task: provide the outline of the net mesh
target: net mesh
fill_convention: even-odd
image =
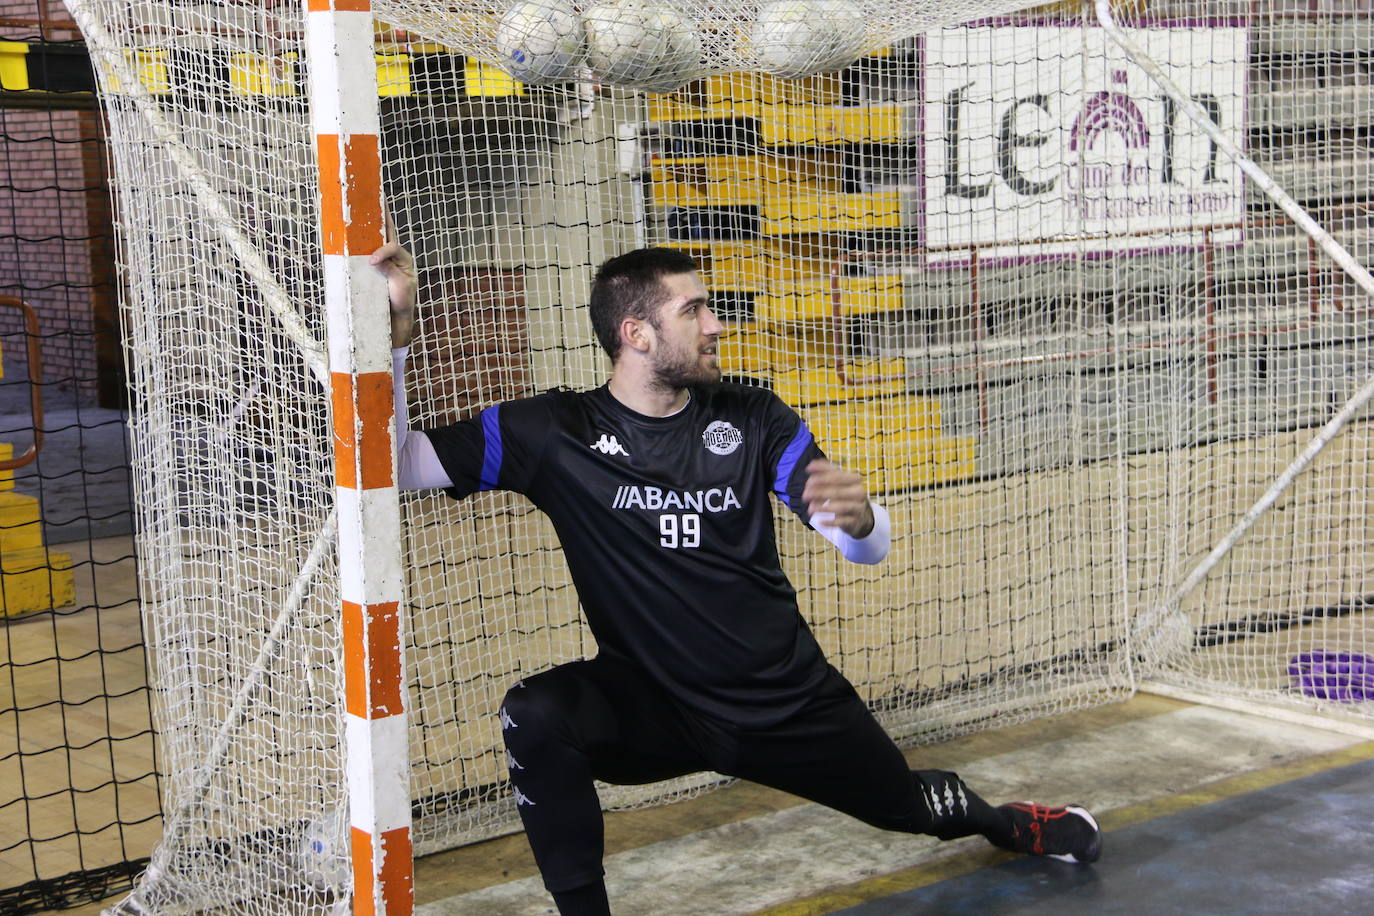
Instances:
[[[616,72],[592,51],[597,10],[541,6],[555,59],[570,59],[551,86],[510,53],[507,8],[454,12],[410,3],[381,10],[377,52],[387,203],[421,266],[421,327],[408,378],[414,426],[450,423],[502,398],[600,384],[607,370],[582,311],[592,273],[605,257],[648,243],[693,253],[727,328],[720,355],[730,377],[770,387],[802,414],[830,456],[862,472],[893,518],[893,552],[880,567],[855,567],[780,512],[780,551],[824,648],[902,741],[920,741],[1124,697],[1139,680],[1132,623],[1156,608],[1371,371],[1369,302],[1075,5],[959,25],[908,5],[867,6],[862,45],[828,73],[810,74],[835,48],[755,6],[679,4],[700,51],[664,10],[641,3],[613,34],[645,35],[692,58],[685,70],[639,60]],[[293,5],[109,3],[85,7],[108,35],[97,51],[115,152],[134,393],[145,606],[167,768],[168,834],[130,908],[313,912],[344,905],[338,691],[327,396],[308,366],[322,341],[320,259],[299,15]],[[428,851],[515,829],[494,707],[516,678],[594,652],[550,526],[518,496],[403,496],[411,639],[412,788],[417,850]],[[1175,1],[1120,12],[1133,37],[1199,105],[1365,261],[1370,251],[1371,18],[1360,4]],[[1348,700],[1370,646],[1363,610],[1371,547],[1365,502],[1368,447],[1362,413],[1178,611],[1187,618],[1167,671],[1208,689],[1350,710],[1310,670],[1345,664]],[[607,805],[638,805],[699,790],[713,777],[604,794]],[[157,125],[169,121],[204,180],[195,186]],[[244,245],[270,268],[271,284],[245,267]],[[310,340],[286,329],[281,301],[295,309]],[[759,57],[775,38],[785,66]],[[213,196],[232,224],[209,218]]]
[[[9,916],[74,907],[131,889],[161,831],[158,783],[136,584],[123,412],[116,408],[125,389],[118,344],[105,144],[89,91],[65,91],[63,63],[85,57],[71,30],[40,18],[44,7],[35,0],[0,0],[0,169],[0,558],[0,912]],[[11,61],[22,61],[30,90],[22,92]],[[32,325],[18,305],[32,308]]]
[[[729,0],[685,6],[650,0],[609,0],[579,5],[563,0],[516,0],[510,3],[474,3],[455,11],[451,3],[391,1],[375,6],[379,18],[466,55],[495,62],[520,79],[541,85],[583,76],[619,86],[666,92],[705,74],[754,71],[792,78],[846,67],[863,54],[932,27],[1006,13],[1028,5],[1017,0],[945,0],[937,4],[875,0]]]

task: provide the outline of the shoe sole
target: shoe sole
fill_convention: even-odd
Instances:
[[[1094,829],[1093,837],[1081,857],[1073,854],[1048,855],[1047,857],[1074,864],[1090,864],[1098,860],[1101,854],[1102,846],[1102,832],[1097,822],[1090,812],[1080,806],[1070,805],[1065,808],[1066,813],[1082,817]]]

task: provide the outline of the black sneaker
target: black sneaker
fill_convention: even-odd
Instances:
[[[1100,857],[1102,845],[1101,831],[1096,821],[1087,810],[1079,806],[1052,807],[1028,803],[1003,804],[997,809],[1008,814],[1013,826],[1013,838],[1007,848],[1017,852],[1050,857],[1072,863],[1086,864],[1094,862]]]

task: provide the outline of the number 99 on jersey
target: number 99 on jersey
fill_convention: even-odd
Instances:
[[[677,514],[673,513],[663,513],[659,517],[660,546],[671,549],[686,548],[697,548],[700,544],[700,515],[696,513]]]

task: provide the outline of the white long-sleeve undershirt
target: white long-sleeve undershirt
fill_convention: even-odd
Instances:
[[[410,434],[405,379],[406,361],[408,346],[392,350],[394,403],[396,426],[398,484],[402,490],[452,487],[453,482],[445,470],[428,436]],[[820,512],[811,516],[810,525],[837,547],[843,556],[851,562],[870,565],[880,562],[890,550],[890,517],[881,505],[870,501],[874,517],[874,528],[864,538],[856,538],[829,523],[835,518],[832,513]]]
[[[393,391],[396,428],[398,483],[401,490],[440,488],[452,487],[453,483],[439,459],[428,436],[421,434],[412,434],[409,428],[405,378],[405,363],[409,348],[403,347],[392,350],[393,378]]]

